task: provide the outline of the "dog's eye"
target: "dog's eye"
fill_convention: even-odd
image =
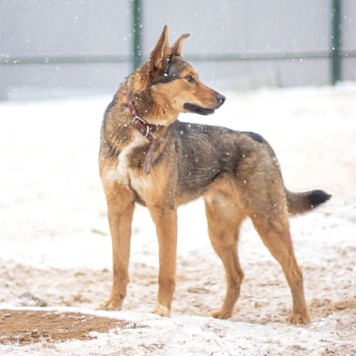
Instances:
[[[187,75],[185,78],[188,82],[193,83],[195,80],[193,76],[191,75]]]

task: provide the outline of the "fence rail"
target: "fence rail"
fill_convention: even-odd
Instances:
[[[292,60],[315,59],[333,59],[335,56],[335,52],[326,50],[316,50],[314,51],[275,51],[253,52],[254,51],[225,54],[207,54],[203,55],[199,54],[193,54],[185,56],[187,60],[199,62],[216,61],[233,61],[266,60]],[[0,56],[0,65],[16,65],[39,64],[62,64],[111,63],[132,63],[137,66],[141,63],[139,62],[135,63],[132,56],[127,55],[91,56],[77,56],[73,55],[55,56],[50,55],[46,56]],[[356,50],[340,50],[337,54],[338,59],[356,57]]]

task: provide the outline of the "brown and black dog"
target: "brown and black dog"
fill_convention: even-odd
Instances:
[[[248,132],[238,132],[226,128],[184,123],[177,121],[179,113],[189,112],[204,115],[211,114],[224,103],[225,97],[201,83],[195,70],[181,58],[183,42],[189,35],[182,35],[172,47],[168,43],[168,29],[165,27],[148,61],[130,75],[117,92],[106,111],[102,125],[99,161],[101,177],[107,202],[113,252],[113,283],[110,298],[99,305],[99,309],[114,310],[121,309],[129,280],[128,269],[130,248],[131,226],[135,203],[148,207],[156,228],[159,245],[159,283],[158,300],[153,312],[163,316],[169,316],[175,287],[177,240],[177,207],[199,197],[204,197],[210,239],[214,249],[222,261],[226,272],[227,291],[222,307],[211,315],[218,318],[230,318],[239,295],[243,274],[237,254],[237,244],[240,225],[246,217],[250,218],[267,248],[282,266],[293,297],[293,310],[289,318],[291,323],[298,324],[310,322],[304,295],[302,274],[295,257],[289,229],[289,215],[303,213],[328,200],[331,195],[319,190],[301,193],[292,193],[285,188],[277,159],[271,147],[260,135]]]

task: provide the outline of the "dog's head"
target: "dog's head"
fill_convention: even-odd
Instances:
[[[199,79],[197,71],[190,65],[181,58],[184,40],[189,37],[189,34],[184,34],[171,46],[169,46],[168,33],[168,28],[165,26],[161,35],[147,62],[133,74],[136,78],[132,84],[137,87],[138,83],[141,83],[141,90],[144,91],[148,90],[150,95],[160,102],[162,106],[169,110],[173,111],[177,114],[184,112],[190,112],[205,115],[211,114],[224,103],[225,97],[212,89],[204,85]]]

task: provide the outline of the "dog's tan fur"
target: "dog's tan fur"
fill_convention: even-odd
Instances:
[[[107,202],[113,252],[113,283],[110,298],[99,305],[101,309],[114,310],[121,309],[129,280],[128,269],[130,248],[131,224],[135,203],[144,204],[149,210],[156,227],[159,246],[159,283],[158,300],[153,312],[163,316],[169,316],[175,287],[177,234],[177,207],[201,196],[204,198],[210,239],[214,249],[223,262],[226,272],[227,291],[222,307],[211,315],[218,318],[230,318],[239,295],[243,274],[237,255],[237,244],[240,225],[246,217],[251,218],[264,243],[282,267],[290,287],[293,299],[293,310],[289,319],[293,324],[308,323],[310,320],[304,296],[302,274],[294,255],[288,220],[289,214],[302,213],[327,200],[330,195],[320,190],[303,193],[291,193],[285,189],[277,160],[269,144],[260,136],[253,133],[233,131],[225,128],[181,123],[177,119],[180,112],[193,112],[205,115],[210,114],[224,103],[225,97],[200,83],[197,72],[181,58],[183,42],[189,35],[182,35],[171,48],[168,44],[168,31],[165,27],[159,40],[146,63],[129,76],[115,95],[106,112],[102,127],[99,163],[101,177]],[[128,103],[131,99],[134,103],[137,112],[147,123],[157,125],[157,130],[151,134],[156,144],[149,160],[149,174],[142,169],[151,146],[150,141],[133,125]]]

